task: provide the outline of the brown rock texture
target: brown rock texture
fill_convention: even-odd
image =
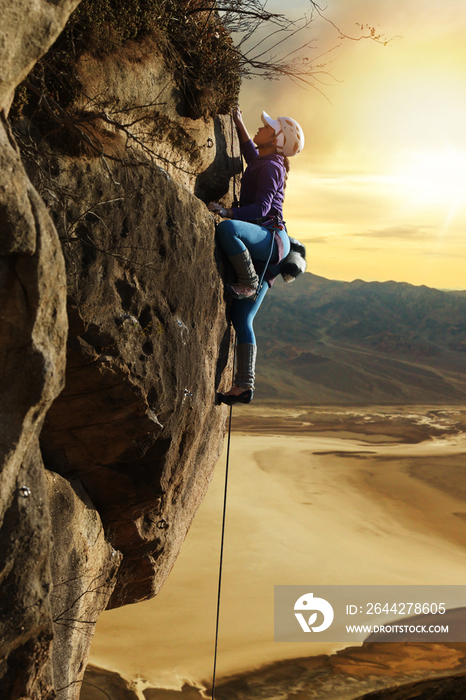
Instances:
[[[167,51],[162,37],[149,36],[137,42],[128,42],[108,55],[96,57],[90,52],[80,56],[75,69],[82,89],[71,109],[89,119],[89,132],[94,140],[97,134],[105,151],[128,162],[144,162],[143,156],[155,158],[155,162],[162,166],[174,181],[184,186],[205,202],[220,199],[231,189],[231,179],[241,172],[239,148],[229,117],[191,119],[188,103],[176,80],[176,71],[167,59]]]
[[[80,0],[14,0],[0,0],[0,16],[2,20],[0,32],[0,110],[8,106],[15,88],[26,77],[33,66],[41,56],[45,53],[61,32],[69,16],[78,4]]]
[[[51,108],[62,137],[58,144],[25,119],[15,125],[27,163],[29,180],[5,117],[14,88],[57,36],[77,0],[0,0],[2,27],[0,34],[0,305],[0,457],[2,461],[0,501],[0,697],[10,700],[77,700],[83,687],[82,699],[93,700],[100,695],[131,700],[136,694],[117,674],[85,667],[95,624],[100,611],[156,596],[168,575],[208,486],[222,446],[227,409],[215,404],[215,391],[225,387],[231,374],[229,327],[222,283],[223,263],[216,252],[213,221],[204,204],[214,198],[231,202],[231,181],[239,171],[235,138],[227,117],[193,119],[164,55],[163,43],[147,37],[139,43],[127,42],[103,58],[81,54],[76,70],[85,99],[78,98],[64,117],[56,102]],[[295,700],[308,695],[302,688],[306,682],[324,697],[346,698],[391,684],[464,669],[462,649],[442,648],[433,666],[423,648],[411,647],[410,664],[402,668],[394,651],[396,673],[392,672],[389,645],[375,646],[292,662],[291,675],[300,681],[294,689]],[[225,697],[241,697],[269,685],[272,695],[290,690],[290,666],[285,663],[251,673],[251,678],[225,679],[220,688]],[[465,677],[443,679],[445,689],[416,685],[397,697],[460,697]],[[196,697],[197,689],[184,686],[181,696]],[[159,691],[147,688],[144,696],[156,699]],[[209,114],[207,106],[199,103],[197,114]]]
[[[222,445],[226,410],[215,405],[215,394],[229,359],[230,338],[214,237],[214,223],[205,206],[192,192],[207,200],[229,193],[231,135],[227,119],[191,120],[183,114],[182,98],[172,87],[162,95],[167,111],[156,122],[165,126],[149,138],[142,127],[129,137],[124,123],[118,130],[99,116],[90,127],[110,147],[110,155],[67,155],[63,148],[38,150],[31,140],[26,172],[6,117],[14,89],[57,36],[77,1],[0,2],[0,117],[0,447],[1,469],[0,522],[0,697],[10,700],[77,699],[95,623],[101,609],[147,598],[157,593],[167,576],[207,488]],[[156,103],[166,64],[156,51],[145,81],[134,76],[140,61],[126,61],[123,48],[119,61],[102,66],[101,76],[117,86],[123,69],[129,72],[115,108],[136,98],[126,92],[136,79],[141,98]],[[68,314],[70,323],[65,389],[48,417],[40,440],[50,472],[46,472],[38,442],[47,410],[64,385]],[[30,125],[22,122],[15,131],[23,143]],[[160,157],[156,165],[153,149],[158,147]]]
[[[52,624],[49,594],[51,582],[49,558],[51,545],[49,516],[42,460],[38,445],[38,437],[46,410],[63,386],[67,324],[65,308],[66,288],[64,263],[57,235],[43,203],[28,179],[5,116],[16,86],[26,75],[30,68],[55,40],[77,2],[34,2],[23,0],[14,3],[2,0],[0,6],[2,25],[0,32],[0,481],[0,584],[2,593],[0,601],[0,697],[7,698],[54,698],[49,652],[52,636]]]
[[[129,688],[130,684],[126,681],[117,673],[102,669],[89,664],[86,669],[81,689],[80,700],[102,700],[105,696],[111,700],[139,700],[137,693]]]
[[[221,679],[217,685],[216,695],[223,700],[239,700],[259,698],[283,698],[290,700],[456,700],[465,697],[465,677],[466,644],[366,643],[361,647],[349,647],[329,656],[322,655],[283,660]],[[131,683],[123,679],[117,674],[92,665],[85,675],[85,679],[80,700],[100,700],[104,692],[109,700],[133,700]],[[186,683],[178,690],[145,686],[142,693],[146,700],[201,700],[210,693],[208,680],[202,689]]]
[[[49,560],[50,550],[50,524],[43,473],[43,466],[36,438],[32,440],[17,469],[15,483],[9,493],[5,495],[6,506],[2,513],[0,536],[0,555],[1,559],[0,582],[1,587],[0,606],[0,697],[14,700],[25,697],[53,698],[50,650],[53,634],[49,594],[51,583]]]
[[[466,695],[466,675],[459,675],[446,678],[436,679],[407,684],[402,686],[389,688],[362,696],[356,700],[462,700]]]
[[[361,646],[342,649],[331,655],[322,655],[283,660],[221,680],[217,687],[218,695],[223,700],[239,700],[243,698],[283,697],[295,700],[384,700],[430,700],[459,698],[464,690],[466,659],[466,645],[462,643],[376,643],[366,642]],[[150,700],[165,700],[163,693],[153,689]]]
[[[111,604],[113,607],[155,596],[170,571],[195,512],[206,491],[222,445],[226,410],[215,405],[215,393],[228,358],[230,339],[223,298],[223,287],[217,267],[213,222],[205,206],[158,167],[148,164],[143,170],[113,165],[113,180],[99,161],[86,159],[78,162],[57,161],[55,180],[58,190],[79,192],[79,200],[66,202],[66,231],[62,213],[50,202],[64,246],[68,270],[68,305],[70,321],[66,387],[49,412],[40,439],[47,467],[66,476],[78,475],[100,514],[110,543],[124,554]],[[96,191],[101,201],[95,202]]]
[[[80,685],[86,666],[90,641],[98,616],[105,608],[115,585],[116,575],[122,555],[113,549],[106,540],[100,517],[78,479],[66,480],[57,474],[46,471],[47,492],[52,524],[53,545],[51,559],[51,569],[53,584],[50,597],[53,614],[54,632],[52,651],[54,674],[54,686],[58,699],[79,697]]]
[[[0,584],[2,593],[0,601],[0,696],[10,699],[22,697],[51,697],[51,675],[48,656],[52,633],[49,596],[50,578],[49,560],[50,546],[50,523],[38,437],[46,411],[63,386],[67,323],[65,307],[66,285],[63,257],[56,232],[43,203],[27,179],[8,127],[3,122],[0,126],[0,216],[1,220],[0,235],[0,449],[1,478],[0,503]]]

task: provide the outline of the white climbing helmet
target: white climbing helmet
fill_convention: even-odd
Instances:
[[[276,148],[278,153],[285,156],[290,157],[301,152],[304,146],[304,135],[301,127],[294,119],[287,117],[278,117],[277,120],[272,119],[264,110],[261,116],[262,122],[266,125],[270,126],[274,129],[277,139]]]

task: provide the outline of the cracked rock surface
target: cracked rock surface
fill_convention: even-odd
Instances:
[[[36,148],[43,136],[23,122],[14,131],[23,149],[23,161],[7,118],[14,90],[57,37],[78,0],[0,0],[0,385],[0,697],[9,700],[78,700],[96,619],[102,610],[156,596],[166,579],[209,484],[222,446],[227,409],[215,404],[215,391],[225,388],[231,375],[230,334],[213,221],[203,202],[229,195],[231,138],[227,119],[193,120],[180,113],[180,94],[170,85],[165,100],[167,131],[149,145],[160,150],[165,171],[133,140],[130,159],[117,157],[120,140],[112,157],[67,154],[63,149]],[[133,88],[139,63],[126,60],[127,82],[119,80],[122,67],[109,59],[99,74],[104,83],[106,72],[115,70],[113,85]],[[166,67],[159,55],[149,53],[150,80],[138,82],[138,96],[160,84]],[[122,105],[132,95],[118,95]],[[97,68],[88,74],[97,81]],[[158,96],[147,94],[147,104]]]
[[[215,249],[214,226],[206,207],[187,190],[179,186],[156,165],[137,170],[113,165],[113,180],[98,160],[56,161],[56,191],[73,189],[80,196],[66,205],[66,220],[52,198],[48,203],[63,242],[68,274],[68,310],[70,322],[65,388],[48,413],[40,439],[46,467],[68,477],[77,475],[101,516],[109,541],[123,556],[110,606],[117,606],[150,598],[159,591],[175,560],[195,512],[206,491],[222,445],[226,410],[215,405],[215,394],[228,359],[230,337]]]

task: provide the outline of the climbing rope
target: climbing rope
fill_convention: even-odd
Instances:
[[[218,585],[215,638],[213,668],[212,688],[211,699],[215,700],[216,675],[218,651],[219,623],[220,615],[221,590],[223,567],[224,546],[228,482],[229,462],[230,454],[232,412],[233,406],[231,403],[229,413],[228,432],[227,445],[225,479],[222,522],[220,552]],[[231,129],[231,141],[233,185],[233,206],[239,206],[236,190],[235,156],[234,149],[234,123],[231,111],[230,113]],[[235,367],[236,355],[236,338],[234,338],[233,371],[233,376]],[[242,174],[244,170],[242,155],[240,151],[241,165]],[[269,261],[272,252],[271,250]]]
[[[225,533],[226,510],[227,498],[228,478],[231,432],[232,408],[234,407],[230,404],[228,431],[226,463],[223,509],[221,537],[220,554],[218,589],[217,603],[216,624],[215,640],[213,670],[212,691],[212,700],[215,700],[215,693],[216,673],[218,646],[219,621],[220,613],[221,588],[223,567],[224,539]]]
[[[232,413],[233,405],[230,405],[229,412],[228,431],[226,461],[223,507],[221,537],[217,601],[216,620],[215,638],[213,668],[212,689],[211,699],[215,700],[216,674],[218,651],[219,622],[220,616],[221,589],[223,568],[224,545],[225,533],[226,513],[228,482],[229,462],[230,454],[231,432]],[[236,182],[234,144],[234,124],[232,115],[230,112],[231,132],[232,169],[233,173],[233,206],[238,206],[239,204],[236,193]],[[234,376],[234,371],[236,355],[236,338],[234,338],[233,371]]]

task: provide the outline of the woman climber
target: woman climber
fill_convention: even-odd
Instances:
[[[287,117],[278,117],[275,121],[264,111],[261,117],[263,124],[252,140],[243,122],[241,110],[237,109],[231,114],[238,130],[242,153],[248,165],[242,177],[239,208],[226,209],[217,203],[209,203],[209,210],[227,219],[218,224],[216,231],[219,243],[231,262],[237,274],[237,283],[225,286],[233,299],[231,318],[237,336],[235,381],[230,391],[218,395],[219,401],[228,404],[249,403],[253,398],[256,352],[256,341],[253,329],[253,320],[268,289],[282,269],[284,260],[290,251],[290,241],[283,220],[283,204],[285,184],[289,167],[288,157],[298,154],[304,146],[304,136],[301,128],[296,121]]]

